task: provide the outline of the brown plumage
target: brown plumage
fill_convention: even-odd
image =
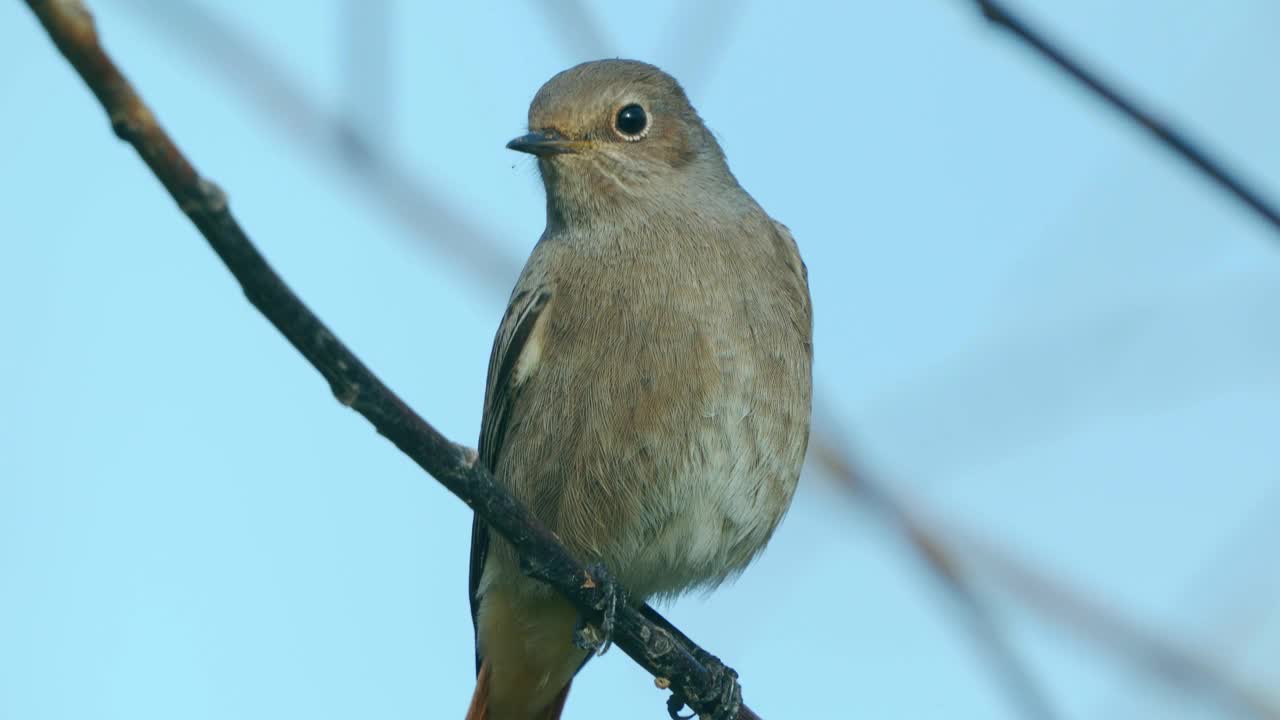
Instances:
[[[523,270],[494,341],[479,448],[482,462],[583,562],[602,562],[636,602],[718,584],[743,569],[764,546],[791,502],[807,443],[811,400],[811,313],[805,269],[790,233],[762,210],[729,172],[723,153],[674,79],[647,63],[614,60],[585,63],[554,76],[537,94],[529,111],[529,133],[509,146],[536,155],[547,193],[547,227]],[[573,645],[574,609],[544,586],[521,576],[512,548],[477,521],[473,532],[471,594],[477,637],[477,687],[468,720],[553,720],[559,717],[569,683],[588,655]]]

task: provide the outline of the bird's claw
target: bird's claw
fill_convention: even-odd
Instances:
[[[703,717],[707,720],[736,720],[742,707],[742,693],[737,672],[724,664],[716,657],[699,649],[694,651],[694,656],[707,670],[711,678],[708,691],[699,704],[713,704],[714,712]],[[673,720],[689,720],[698,714],[681,715],[680,710],[687,704],[674,693],[668,700],[667,707],[669,715]]]
[[[608,574],[602,564],[592,563],[587,569],[595,588],[596,600],[593,604],[593,608],[601,612],[601,621],[597,627],[588,623],[583,615],[579,614],[574,630],[574,643],[576,647],[602,655],[611,647],[619,603],[623,600],[623,592]]]
[[[683,715],[679,712],[686,706],[684,702],[678,695],[674,693],[667,699],[667,709],[671,720],[690,720],[696,717],[696,713],[691,713],[687,715]]]

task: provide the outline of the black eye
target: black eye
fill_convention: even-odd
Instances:
[[[616,127],[619,132],[631,139],[639,139],[647,128],[647,117],[643,108],[637,104],[631,104],[622,108],[618,113],[616,120]]]

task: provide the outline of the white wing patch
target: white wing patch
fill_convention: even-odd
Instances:
[[[512,371],[511,383],[513,387],[522,385],[528,377],[530,377],[540,364],[545,334],[545,325],[541,317],[536,320],[533,328],[525,342],[524,346],[521,350]]]

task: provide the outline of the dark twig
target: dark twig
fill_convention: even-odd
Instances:
[[[519,549],[528,574],[547,583],[588,616],[598,619],[598,583],[557,541],[553,535],[499,486],[470,449],[452,443],[413,411],[385,385],[315,316],[273,271],[229,211],[227,198],[214,184],[200,176],[101,47],[91,15],[80,0],[26,0],[58,48],[101,102],[118,137],[131,144],[236,278],[249,300],[324,377],[337,399],[369,420],[376,430],[472,508],[486,523]],[[711,717],[719,707],[713,675],[690,652],[705,652],[685,645],[634,607],[619,607],[613,635],[616,645],[698,712]],[[737,718],[749,720],[758,716],[743,707]]]
[[[1234,175],[1196,143],[1157,118],[1154,114],[1138,106],[1100,78],[1014,14],[1001,2],[993,0],[971,0],[988,20],[1010,32],[1125,115],[1157,137],[1164,145],[1187,161],[1256,212],[1276,230],[1280,232],[1280,210]]]

